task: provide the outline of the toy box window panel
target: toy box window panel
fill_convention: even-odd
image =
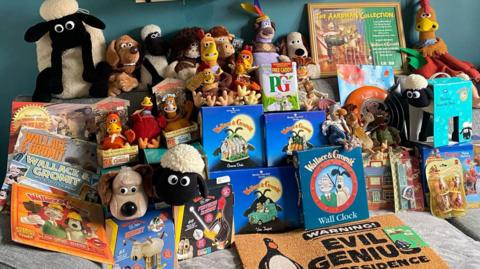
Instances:
[[[320,64],[321,77],[336,76],[337,64],[356,64],[385,65],[392,66],[397,73],[401,73],[405,65],[405,60],[398,49],[405,46],[405,42],[400,7],[400,3],[343,3],[339,4],[308,4],[310,39],[312,50],[312,56],[315,62]]]

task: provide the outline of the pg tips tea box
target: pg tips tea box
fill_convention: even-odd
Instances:
[[[202,142],[207,159],[209,171],[237,168],[260,167],[264,165],[263,123],[262,120],[263,110],[261,105],[253,105],[250,106],[203,107],[200,112],[199,119],[201,127]]]
[[[310,150],[295,152],[295,158],[297,170],[297,177],[300,187],[301,197],[303,209],[303,217],[306,230],[320,228],[369,218],[365,181],[363,171],[363,163],[362,159],[361,148],[357,147],[351,151],[347,151],[340,147],[322,147]]]
[[[300,108],[298,93],[298,85],[296,69],[296,62],[283,62],[281,63],[277,63],[262,65],[259,70],[259,77],[262,88],[262,98],[263,106],[265,111],[282,111],[299,110]]]
[[[226,171],[219,171],[210,173],[210,179],[219,181],[229,179],[235,195],[234,218],[235,233],[257,233],[280,232],[291,229],[297,228],[301,226],[298,208],[298,189],[294,178],[295,170],[291,165],[286,167],[259,168],[251,169],[241,169]]]
[[[285,165],[291,161],[291,157],[294,151],[300,151],[309,149],[326,144],[326,139],[320,130],[321,125],[325,120],[325,112],[321,111],[312,111],[310,112],[290,112],[265,114],[266,157],[268,166],[274,166]]]

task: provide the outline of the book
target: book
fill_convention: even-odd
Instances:
[[[260,83],[262,88],[262,99],[263,107],[265,112],[276,111],[283,111],[300,110],[300,104],[298,94],[298,83],[296,69],[296,62],[283,62],[281,63],[264,64],[258,69]]]
[[[234,194],[232,190],[232,186],[227,182],[223,183],[219,181],[210,180],[207,182],[209,190],[209,195],[206,199],[199,197],[188,203],[183,206],[177,206],[174,208],[175,230],[176,234],[177,256],[178,260],[184,260],[208,254],[223,249],[227,248],[232,244],[234,236],[233,219],[233,215]]]
[[[93,201],[97,201],[96,194],[95,185],[98,181],[97,169],[96,144],[89,142],[61,135],[44,130],[27,127],[22,127],[19,132],[17,140],[10,160],[7,166],[7,174],[3,183],[1,190],[7,193],[11,190],[11,185],[16,182],[49,192],[67,194],[77,198]],[[8,199],[8,195],[5,196],[1,195],[0,200]]]
[[[395,82],[394,77],[394,72],[391,66],[360,65],[343,64],[338,64],[337,68],[340,102],[342,106],[350,94],[357,89],[364,86],[374,86],[387,91],[394,86]]]
[[[109,245],[113,255],[114,261],[114,265],[104,265],[103,267],[108,269],[117,268],[140,268],[163,269],[170,269],[177,268],[175,254],[175,236],[172,209],[169,207],[160,209],[151,209],[143,216],[137,219],[125,221],[121,221],[113,218],[106,220],[106,229],[109,241]]]
[[[363,171],[363,163],[362,159],[361,148],[357,147],[350,151],[343,149],[343,147],[322,147],[305,151],[295,152],[295,157],[297,170],[296,175],[300,188],[305,229],[308,230],[319,228],[365,219],[369,217],[368,207],[365,182]]]
[[[113,263],[112,255],[107,243],[107,238],[104,223],[103,209],[99,204],[95,204],[83,201],[67,196],[49,193],[19,184],[14,184],[12,194],[11,222],[12,240],[19,243],[54,251],[60,252],[102,263]]]
[[[235,234],[247,233],[268,232],[282,232],[301,227],[298,205],[298,188],[295,179],[295,170],[292,165],[282,167],[270,167],[247,169],[228,170],[212,172],[209,175],[212,180],[225,178],[229,178],[235,195],[234,218]]]

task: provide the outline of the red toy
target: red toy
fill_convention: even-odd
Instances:
[[[127,143],[132,143],[135,139],[135,132],[130,129],[126,131],[122,135],[122,125],[121,120],[119,114],[114,112],[110,112],[107,116],[106,121],[106,131],[108,135],[103,139],[102,144],[102,149],[105,150],[113,149],[117,149],[125,147]]]
[[[164,117],[153,117],[152,112],[153,104],[150,97],[144,97],[144,98],[141,104],[142,108],[141,110],[135,112],[131,117],[133,123],[133,127],[132,129],[135,134],[138,143],[139,149],[152,148],[158,148],[160,145],[160,136],[162,129],[164,129],[166,125],[166,121]]]

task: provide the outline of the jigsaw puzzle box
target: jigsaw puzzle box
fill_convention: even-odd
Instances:
[[[268,166],[276,166],[285,165],[291,161],[291,157],[294,151],[306,150],[326,144],[326,137],[321,133],[320,126],[325,120],[325,112],[321,111],[313,111],[309,112],[295,112],[273,113],[265,114],[265,122],[266,156]]]
[[[303,210],[303,217],[306,230],[315,229],[368,218],[369,216],[363,167],[361,148],[355,148],[351,151],[344,150],[343,147],[323,147],[305,151],[295,152],[296,167],[298,167],[296,176],[299,183]]]
[[[203,107],[202,106],[199,116],[199,122],[202,127],[201,134],[201,140],[208,162],[208,170],[211,171],[237,168],[260,167],[264,166],[264,137],[263,110],[261,105],[250,105],[248,106]]]
[[[301,226],[298,208],[298,189],[295,180],[294,168],[290,166],[278,167],[247,169],[211,172],[210,179],[219,179],[228,177],[231,183],[235,197],[234,215],[235,233],[279,232],[299,227]]]

